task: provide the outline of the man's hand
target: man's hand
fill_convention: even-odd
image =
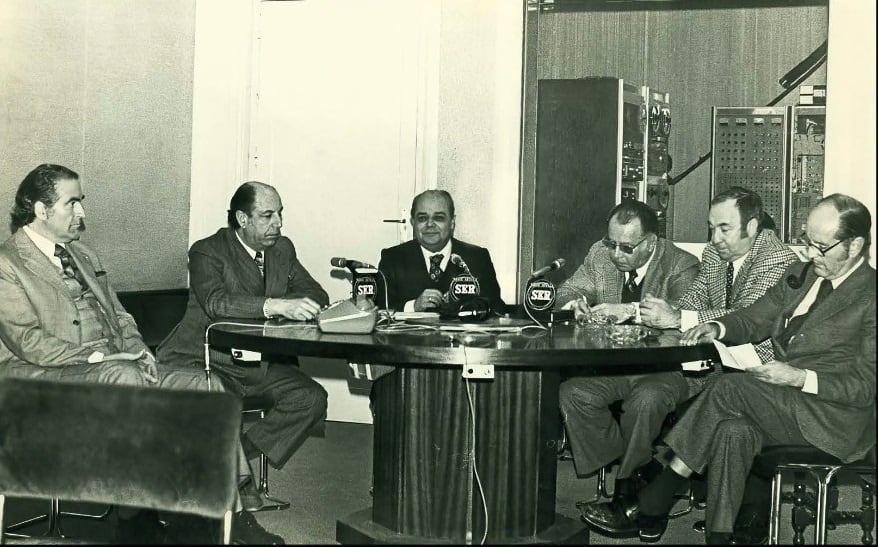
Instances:
[[[130,361],[139,369],[145,380],[149,383],[155,384],[159,381],[155,358],[146,349],[136,353],[128,352],[121,352],[105,355],[102,362],[113,361]]]
[[[640,313],[642,322],[648,326],[656,328],[680,328],[681,314],[680,310],[673,307],[663,299],[646,294],[640,303]]]
[[[753,375],[759,380],[768,383],[778,385],[783,385],[798,388],[803,388],[807,376],[805,371],[791,366],[785,362],[773,361],[769,361],[763,365],[750,368],[746,372]]]
[[[702,323],[686,331],[681,338],[681,343],[684,345],[696,345],[700,343],[707,343],[711,342],[719,337],[720,331],[719,326],[714,323]]]
[[[612,316],[616,318],[616,324],[621,323],[634,316],[633,305],[629,303],[621,304],[611,304],[604,303],[595,305],[591,308],[591,312],[601,314],[608,317]]]
[[[271,298],[267,300],[265,308],[269,316],[281,316],[289,319],[303,321],[310,320],[316,317],[320,310],[320,305],[313,300],[307,297],[290,299],[284,298]]]
[[[443,296],[441,292],[436,289],[425,289],[417,298],[414,303],[414,310],[418,312],[425,311],[425,310],[438,308],[443,303]]]

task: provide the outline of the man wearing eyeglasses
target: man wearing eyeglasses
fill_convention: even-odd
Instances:
[[[625,513],[625,507],[636,503],[637,488],[660,469],[651,459],[652,442],[658,436],[664,417],[688,396],[688,386],[680,371],[655,374],[573,377],[561,384],[560,403],[577,474],[583,477],[618,458],[620,463],[616,478],[613,498],[609,503],[582,505],[583,511],[592,509],[601,513],[614,528],[626,528],[636,536],[636,529]],[[587,313],[599,313],[621,322],[639,319],[638,304],[642,295],[655,294],[674,302],[685,293],[698,271],[698,259],[658,235],[658,221],[654,211],[640,201],[626,200],[609,212],[606,236],[591,247],[583,263],[572,276],[559,286],[557,299],[562,306],[574,308],[577,317]],[[608,405],[619,399],[623,400],[623,413],[618,424],[612,415]]]
[[[868,263],[872,216],[861,202],[839,193],[822,199],[809,215],[806,226],[808,263],[791,265],[784,278],[750,306],[685,332],[683,343],[697,344],[719,339],[735,344],[770,339],[777,359],[739,374],[720,375],[711,382],[665,439],[675,454],[668,467],[641,493],[638,520],[641,539],[657,542],[666,528],[668,511],[673,502],[669,494],[692,473],[708,470],[707,543],[728,543],[744,492],[744,479],[756,454],[769,445],[813,446],[847,463],[860,459],[875,445],[876,357],[876,272]]]

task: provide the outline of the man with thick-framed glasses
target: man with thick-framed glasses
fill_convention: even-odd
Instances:
[[[577,475],[584,476],[617,459],[621,462],[616,477],[613,499],[609,503],[595,504],[615,526],[635,529],[625,513],[625,508],[636,501],[637,488],[659,469],[654,463],[643,469],[651,460],[651,448],[666,415],[688,396],[688,386],[681,373],[676,371],[656,374],[572,377],[561,384],[560,401]],[[625,200],[609,212],[606,236],[592,245],[583,263],[572,276],[559,286],[557,298],[560,306],[574,309],[577,317],[588,313],[601,314],[616,322],[639,320],[638,303],[643,295],[654,294],[674,302],[685,293],[698,271],[698,259],[658,235],[658,222],[655,212],[645,204],[635,200]],[[619,399],[623,400],[623,414],[618,424],[612,415],[608,405]]]

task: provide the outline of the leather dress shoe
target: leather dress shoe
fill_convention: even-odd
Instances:
[[[232,544],[283,545],[284,541],[282,537],[278,535],[270,533],[261,526],[250,512],[244,511],[240,511],[233,516],[232,523],[231,536]]]
[[[641,542],[650,543],[655,543],[659,541],[667,529],[668,523],[668,515],[655,516],[638,514],[635,521],[638,528],[638,534]]]
[[[770,510],[769,508],[746,504],[741,507],[734,525],[734,531],[731,536],[729,543],[733,545],[757,545],[766,544],[768,539],[769,525],[768,519]]]
[[[628,515],[624,504],[617,500],[608,502],[588,504],[580,508],[581,512],[581,519],[592,528],[604,534],[619,538],[632,538],[638,536],[638,527]]]
[[[255,512],[262,510],[266,505],[266,499],[262,494],[255,486],[252,477],[248,477],[238,486],[240,500],[244,511]]]

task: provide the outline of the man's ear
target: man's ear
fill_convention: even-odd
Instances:
[[[48,208],[45,203],[41,201],[37,201],[34,205],[34,212],[35,216],[41,220],[47,220],[49,215],[48,214]]]
[[[753,218],[748,221],[746,228],[749,237],[754,237],[758,231],[758,227],[759,223],[757,219]]]
[[[235,213],[236,220],[237,220],[239,225],[242,227],[246,226],[248,218],[248,217],[243,211],[237,210]]]
[[[849,245],[848,250],[848,258],[859,257],[862,252],[863,247],[865,243],[865,239],[863,237],[859,236],[852,239]]]

